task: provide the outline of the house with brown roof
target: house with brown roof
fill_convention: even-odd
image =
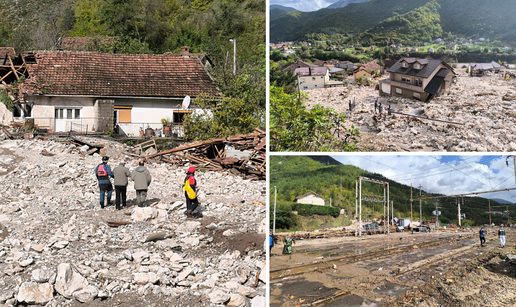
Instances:
[[[359,67],[354,71],[353,75],[355,79],[360,78],[373,78],[380,75],[381,67],[378,63],[377,65],[377,59],[372,61],[364,64]]]
[[[299,60],[287,66],[284,70],[287,71],[294,71],[298,68],[305,67],[311,67],[315,65]]]
[[[456,75],[452,67],[443,61],[430,59],[402,58],[387,70],[390,74],[390,79],[379,80],[379,87],[380,95],[389,95],[416,99],[424,101],[431,99],[434,95],[442,94],[449,90]]]
[[[17,104],[25,108],[21,112],[13,112],[13,118],[33,118],[37,126],[55,131],[101,131],[112,130],[118,125],[120,133],[128,135],[138,135],[141,128],[161,128],[160,122],[162,118],[169,118],[176,126],[178,135],[182,133],[181,125],[184,115],[191,112],[205,114],[205,111],[192,104],[186,107],[184,103],[185,97],[195,98],[200,95],[219,96],[219,91],[214,82],[197,57],[186,54],[180,55],[165,54],[159,55],[140,54],[136,55],[120,54],[105,54],[86,52],[34,52],[33,63],[26,65],[27,73],[26,80],[18,85],[19,100]]]
[[[12,58],[16,56],[15,49],[12,47],[0,47],[0,65],[9,65],[9,57]]]

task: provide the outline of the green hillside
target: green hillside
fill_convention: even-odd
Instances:
[[[373,174],[351,165],[331,165],[327,166],[325,162],[316,161],[306,156],[270,156],[270,182],[271,192],[270,204],[274,203],[274,187],[277,187],[277,202],[280,207],[284,208],[292,204],[295,198],[308,192],[313,191],[325,199],[328,204],[331,196],[333,206],[337,206],[354,213],[355,209],[355,180],[358,175],[389,182],[389,200],[394,202],[395,216],[410,217],[410,187],[387,179],[379,174]],[[474,225],[479,224],[489,223],[488,206],[488,200],[480,197],[465,197],[461,212],[466,214],[467,222]],[[440,219],[442,223],[457,223],[457,208],[455,198],[443,198],[438,201],[442,215]],[[383,186],[362,181],[362,189],[364,194],[379,196],[383,197]],[[366,214],[383,214],[383,207],[378,203],[364,201],[362,212]],[[434,200],[422,200],[423,220],[434,219],[431,212],[435,209]],[[414,220],[419,220],[419,201],[415,201],[413,205]],[[497,206],[504,206],[495,201],[491,200],[492,210],[505,211],[505,209]],[[492,222],[501,223],[504,219],[500,216],[492,216]],[[413,188],[413,199],[420,192]],[[422,193],[427,196],[437,196],[437,194],[428,194],[423,189]],[[510,209],[516,205],[508,205]]]
[[[303,40],[313,37],[336,34],[355,36],[354,41],[379,45],[384,44],[389,40],[395,42],[428,40],[439,37],[444,33],[469,38],[477,38],[481,37],[508,42],[516,43],[516,6],[513,0],[433,0],[411,1],[381,0],[372,0],[371,2],[351,4],[344,8],[330,11],[322,10],[315,12],[306,13],[297,20],[292,15],[288,20],[283,17],[271,21],[271,40]]]
[[[440,5],[434,0],[421,7],[402,15],[391,17],[381,22],[377,25],[354,38],[352,41],[366,45],[377,45],[384,46],[393,43],[400,43],[405,44],[418,41],[420,42],[429,41],[436,37],[441,37],[443,33],[440,23],[440,18],[439,11]]]

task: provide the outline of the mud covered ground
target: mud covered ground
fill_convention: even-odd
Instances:
[[[294,255],[281,255],[282,245],[276,246],[273,250],[271,260],[271,306],[308,306],[319,304],[326,306],[487,306],[506,306],[516,298],[516,292],[506,286],[514,282],[513,278],[516,271],[512,267],[511,255],[516,252],[513,248],[516,244],[516,230],[508,230],[508,241],[505,248],[501,249],[494,229],[490,229],[487,238],[487,246],[481,249],[476,230],[465,232],[436,232],[428,234],[399,233],[387,235],[366,236],[362,238],[338,238],[301,241],[294,245]]]

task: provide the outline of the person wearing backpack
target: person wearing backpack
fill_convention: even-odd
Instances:
[[[144,162],[145,161],[141,160],[138,167],[133,170],[131,174],[131,177],[134,182],[134,187],[136,191],[136,202],[139,207],[143,207],[147,197],[147,191],[152,179],[151,175],[148,169],[144,166]]]
[[[187,210],[185,214],[189,217],[191,217],[194,215],[193,213],[198,206],[198,199],[196,193],[196,180],[194,176],[195,171],[196,171],[195,167],[191,166],[188,169],[184,182],[183,190],[185,191],[186,202]],[[189,190],[187,186],[189,186],[193,191],[193,195],[192,193],[187,190]],[[202,216],[202,214],[198,215]]]
[[[116,195],[115,201],[116,209],[119,210],[122,208],[120,207],[121,201],[124,208],[126,207],[126,195],[128,182],[128,178],[131,177],[131,173],[127,167],[125,167],[125,162],[121,161],[119,166],[115,167],[113,170],[114,179],[114,183]]]
[[[103,210],[104,206],[104,202],[107,190],[107,206],[111,205],[111,199],[113,187],[110,181],[110,177],[114,177],[110,167],[107,163],[108,163],[109,157],[105,156],[102,159],[102,163],[98,165],[95,169],[95,174],[98,180],[100,191],[100,205]]]

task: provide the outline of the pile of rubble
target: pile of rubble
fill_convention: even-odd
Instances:
[[[7,306],[33,304],[52,306],[73,305],[81,302],[97,306],[211,306],[215,305],[238,306],[265,306],[267,272],[264,246],[266,227],[265,182],[247,180],[224,171],[200,171],[196,173],[199,189],[198,193],[203,217],[196,219],[186,218],[182,186],[186,168],[150,160],[147,166],[153,178],[148,191],[147,207],[135,207],[135,192],[131,181],[128,187],[128,208],[118,211],[112,206],[100,210],[98,203],[98,186],[93,170],[100,161],[100,154],[87,155],[87,147],[72,143],[66,144],[52,141],[6,140],[0,143],[0,175],[3,183],[0,187],[0,223],[3,230],[0,234],[0,304]],[[113,154],[109,164],[113,167],[124,159],[128,168],[133,169],[138,163],[130,157]],[[102,149],[114,152],[123,148],[113,144]]]
[[[266,136],[265,131],[258,129],[252,133],[244,135],[237,135],[226,138],[213,139],[183,146],[147,156],[146,159],[159,158],[160,160],[178,165],[183,165],[186,163],[192,163],[200,165],[209,170],[218,170],[229,169],[236,174],[240,172],[246,175],[250,179],[265,179],[266,173]],[[247,151],[247,153],[239,158],[228,156],[228,148],[233,148],[239,151]]]
[[[361,132],[362,137],[358,146],[362,151],[453,151],[457,152],[474,151],[516,151],[516,135],[512,128],[516,123],[516,80],[505,81],[497,75],[489,77],[476,77],[462,76],[458,78],[458,82],[452,86],[450,93],[437,97],[427,102],[395,97],[379,97],[378,91],[371,87],[335,88],[311,90],[306,93],[310,96],[306,103],[308,107],[318,104],[329,107],[347,115],[348,119],[347,125],[358,127]],[[388,115],[387,109],[390,104],[393,111],[406,114],[417,112],[430,119],[394,114]],[[380,114],[375,111],[375,101],[382,103],[384,111]],[[349,100],[355,100],[358,104],[353,112],[349,112]],[[430,120],[431,119],[453,122],[449,123]]]

